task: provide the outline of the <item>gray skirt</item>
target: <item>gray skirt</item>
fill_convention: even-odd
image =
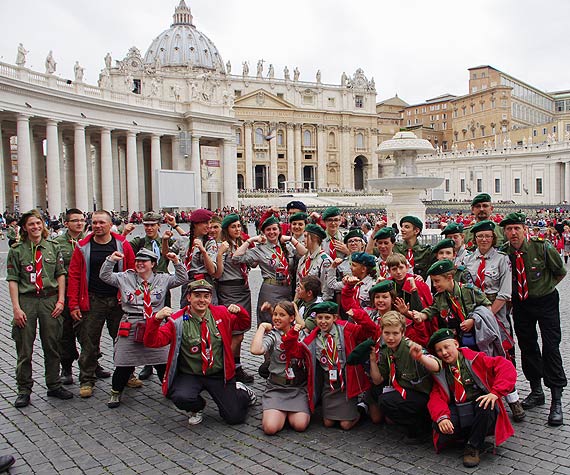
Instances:
[[[341,391],[339,382],[335,382],[335,389],[331,390],[327,373],[319,364],[316,369],[318,381],[318,385],[322,380],[321,401],[323,418],[336,421],[351,420],[356,419],[359,415],[357,407],[358,398],[347,399],[346,394],[346,380],[345,383],[345,391]]]
[[[170,345],[159,348],[146,348],[143,343],[138,343],[134,341],[134,335],[136,322],[143,321],[144,317],[140,317],[123,315],[121,322],[127,321],[127,317],[131,324],[131,328],[128,337],[117,336],[114,346],[114,367],[123,367],[166,364],[167,362]]]
[[[251,316],[251,293],[249,288],[245,284],[239,285],[230,285],[223,283],[226,281],[218,281],[217,286],[218,303],[221,305],[227,306],[231,304],[238,304],[245,308]],[[234,280],[229,282],[235,282]]]
[[[262,409],[267,410],[272,409],[287,412],[302,412],[310,415],[308,396],[307,386],[284,386],[272,383],[271,381],[267,381],[267,385],[262,397]]]
[[[261,287],[258,297],[257,308],[257,322],[258,326],[263,322],[272,323],[272,316],[270,312],[261,312],[261,307],[264,302],[269,302],[272,306],[282,300],[292,301],[292,291],[290,285],[279,286],[281,285],[272,285],[264,282]]]

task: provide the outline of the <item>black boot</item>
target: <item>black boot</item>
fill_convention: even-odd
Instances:
[[[558,387],[552,387],[551,390],[551,395],[552,399],[551,404],[548,420],[548,425],[553,426],[559,426],[563,424],[563,416],[561,400],[562,393],[563,389]]]
[[[533,408],[537,406],[545,405],[545,396],[541,385],[541,381],[539,380],[537,381],[530,381],[531,391],[529,394],[522,402],[522,407],[526,410]]]
[[[139,374],[139,376],[138,376],[140,380],[146,380],[150,378],[152,376],[153,372],[153,366],[151,365],[145,365],[144,367]]]

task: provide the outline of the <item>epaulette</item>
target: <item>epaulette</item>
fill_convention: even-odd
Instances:
[[[546,242],[543,237],[537,236],[531,236],[530,239],[531,241],[538,242]]]

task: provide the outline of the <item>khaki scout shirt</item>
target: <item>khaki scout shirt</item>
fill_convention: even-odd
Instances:
[[[560,279],[556,277],[566,276],[566,270],[563,262],[557,250],[552,246],[550,242],[536,237],[531,237],[530,240],[525,239],[521,247],[526,274],[529,296],[531,298],[542,297],[553,292]],[[517,279],[515,250],[508,242],[500,249],[507,254],[511,260],[513,279],[513,292],[517,292]]]
[[[383,343],[378,363],[379,371],[387,385],[390,385],[390,370],[391,356],[394,355],[396,376],[396,380],[400,385],[404,389],[417,391],[426,394],[430,393],[432,386],[432,379],[428,370],[420,363],[412,358],[409,353],[410,346],[413,342],[404,337],[395,351],[389,348]],[[424,349],[424,354],[429,356]]]
[[[72,255],[78,242],[79,241],[84,238],[85,234],[81,233],[78,237],[74,239],[69,235],[69,231],[66,231],[65,233],[55,238],[54,240],[58,245],[62,254],[64,262],[65,269],[68,270],[72,256]]]
[[[480,289],[470,284],[460,285],[454,281],[454,286],[452,294],[458,300],[461,305],[466,318],[479,305],[490,306],[491,303]],[[439,316],[444,320],[452,314],[447,296],[447,292],[439,292],[434,297],[433,305],[422,310],[426,315],[430,321],[434,316]]]
[[[36,294],[36,287],[32,277],[35,273],[35,257],[32,250],[32,245],[31,241],[27,240],[16,244],[8,251],[7,266],[7,275],[6,280],[18,282],[18,289],[20,294]],[[38,245],[42,253],[42,279],[44,291],[52,291],[58,289],[57,276],[66,275],[63,258],[61,252],[57,243],[51,240],[42,239]],[[34,254],[36,246],[34,245]]]
[[[433,260],[433,256],[431,248],[429,245],[424,245],[417,242],[412,247],[414,258],[414,266],[413,273],[421,276],[425,281],[427,278],[427,272]],[[404,242],[396,242],[392,252],[401,254],[407,257],[408,245]]]

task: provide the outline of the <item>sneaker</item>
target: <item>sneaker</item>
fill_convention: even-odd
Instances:
[[[242,366],[240,366],[236,368],[235,373],[236,381],[238,381],[244,383],[253,383],[254,381],[254,376],[250,374],[246,373]]]
[[[83,398],[88,398],[92,396],[93,392],[93,386],[89,385],[82,385],[80,388],[80,397]]]
[[[142,381],[139,379],[133,374],[132,374],[129,379],[127,383],[127,386],[130,388],[141,388],[143,385]]]
[[[190,415],[188,421],[189,425],[197,425],[201,423],[203,419],[203,411],[199,411],[197,412],[190,412]]]
[[[255,405],[257,401],[257,397],[253,389],[252,389],[241,382],[237,381],[236,384],[236,388],[242,390],[246,392],[248,396],[250,401],[249,406],[251,406]]]
[[[95,372],[95,376],[99,379],[105,379],[110,377],[111,376],[111,372],[108,371],[99,365],[98,364]]]
[[[464,450],[463,461],[463,465],[468,468],[472,468],[478,466],[480,462],[479,450],[475,448],[468,444],[467,443]]]
[[[65,385],[69,385],[73,384],[73,377],[71,369],[66,369],[62,368],[60,376],[62,384]]]
[[[362,401],[357,404],[357,408],[358,412],[361,414],[361,417],[367,416],[369,411],[368,404],[364,401]]]
[[[65,400],[73,398],[73,393],[70,391],[62,387],[52,390],[48,390],[47,392],[47,396],[50,397],[54,397],[60,399]]]
[[[121,401],[121,397],[122,393],[118,391],[111,390],[111,394],[110,399],[106,405],[110,408],[115,408],[119,406]]]
[[[526,415],[526,413],[522,405],[520,400],[516,400],[518,401],[512,403],[508,403],[509,406],[511,410],[514,423],[515,422],[521,422],[525,419]]]

